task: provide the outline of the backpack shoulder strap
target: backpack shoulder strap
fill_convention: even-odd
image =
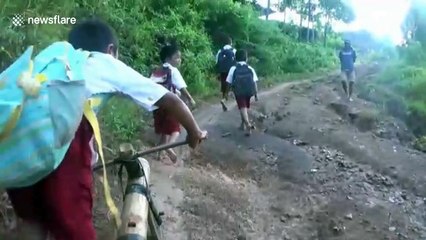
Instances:
[[[234,72],[233,77],[233,81],[234,81],[240,72],[242,68],[242,65],[241,64],[237,64],[236,63]]]

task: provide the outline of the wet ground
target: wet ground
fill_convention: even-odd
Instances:
[[[194,113],[200,124],[209,131],[209,138],[197,152],[189,152],[185,147],[178,150],[185,163],[179,167],[167,166],[148,157],[152,164],[152,179],[154,197],[165,214],[163,227],[164,239],[183,240],[235,239],[272,240],[419,240],[426,239],[426,154],[411,149],[412,135],[401,122],[383,113],[371,103],[356,97],[354,102],[348,102],[342,98],[338,76],[332,74],[320,78],[285,84],[263,92],[259,97],[259,102],[253,103],[251,116],[257,127],[252,136],[246,137],[239,129],[239,115],[232,102],[228,112],[223,112],[218,104],[207,104]],[[101,239],[107,239],[110,227],[101,192],[99,192],[95,209],[96,223]],[[374,69],[364,68],[358,73],[361,84],[371,80]],[[119,203],[121,196],[118,180],[112,179],[114,199]],[[146,139],[153,140],[148,132]]]

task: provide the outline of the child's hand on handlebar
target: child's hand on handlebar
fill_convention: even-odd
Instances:
[[[199,129],[197,132],[193,133],[189,132],[187,136],[187,140],[188,144],[191,148],[196,148],[201,142],[203,140],[207,138],[207,131],[206,131]]]

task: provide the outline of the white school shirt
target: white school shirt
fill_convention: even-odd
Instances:
[[[86,87],[87,95],[90,96],[103,93],[109,93],[122,94],[130,98],[138,105],[148,111],[152,111],[158,108],[154,104],[164,96],[169,91],[161,85],[155,83],[150,79],[145,77],[124,63],[110,55],[98,52],[93,52],[87,61],[83,69],[86,82]],[[90,142],[90,146],[92,151],[92,165],[96,163],[98,158],[97,154],[94,150],[93,145],[93,137]]]
[[[168,63],[164,63],[163,66],[169,68],[171,71],[171,79],[172,83],[176,88],[179,91],[184,88],[187,88],[187,85],[180,72],[177,68]]]
[[[219,49],[216,55],[216,63],[218,63],[219,55],[222,50],[233,49],[234,54],[236,54],[236,49],[234,49],[231,45],[227,44],[229,45],[225,45],[222,49]]]
[[[226,79],[226,83],[227,82],[232,85],[234,73],[236,68],[236,66],[232,66],[230,70],[229,71],[228,75]],[[251,71],[252,71],[253,75],[253,79],[256,83],[259,80],[257,75],[254,69],[250,66],[248,66]],[[239,61],[241,62],[237,62],[237,64],[242,65],[246,65],[248,64],[244,61]]]

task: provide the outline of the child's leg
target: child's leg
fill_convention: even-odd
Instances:
[[[163,134],[159,134],[160,137],[159,138],[158,146],[166,144],[168,140],[167,135]],[[163,151],[159,151],[157,154],[157,159],[160,160],[161,158],[161,154],[162,156]]]
[[[39,186],[42,185],[39,183],[32,186],[24,188],[14,189],[8,189],[7,192],[10,200],[14,209],[16,215],[20,218],[18,222],[18,229],[20,234],[20,238],[25,240],[29,239],[40,240],[45,240],[48,235],[48,231],[47,226],[45,226],[43,217],[45,214],[41,208],[41,196],[42,192]]]
[[[251,135],[251,132],[254,128],[249,121],[248,110],[250,107],[250,101],[251,97],[241,97],[237,98],[237,103],[239,110],[240,108],[240,113],[242,121],[248,132],[247,131],[247,135]]]
[[[167,127],[164,128],[164,134],[168,135],[167,136],[167,144],[174,143],[177,139],[179,137],[180,131],[180,124],[177,120],[170,116],[168,116],[167,119]],[[166,152],[173,163],[176,163],[177,159],[177,156],[173,149],[167,149]]]
[[[241,117],[243,123],[246,128],[250,128],[251,126],[249,122],[248,116],[248,112],[246,107],[244,107],[240,109],[240,113]]]
[[[224,101],[228,100],[228,92],[226,78],[227,78],[227,74],[225,73],[221,73],[220,79],[221,83],[222,100]]]
[[[239,129],[241,130],[245,130],[245,125],[242,115],[240,110],[241,122]]]
[[[342,71],[341,75],[341,79],[342,87],[346,96],[348,96],[348,77],[346,72],[344,71]]]
[[[168,140],[167,144],[174,143],[178,138],[180,134],[180,132],[174,132],[170,135],[168,135]],[[177,155],[174,151],[173,149],[167,149],[166,151],[169,157],[173,163],[176,163],[177,161]]]
[[[92,211],[93,205],[93,188],[94,186],[91,165],[91,154],[89,142],[92,136],[90,126],[84,119],[77,132],[61,165],[51,174],[46,178],[43,184],[44,196],[44,209],[46,212],[47,223],[53,238],[58,240],[65,239],[71,239],[92,240],[96,239],[96,234],[93,222],[93,215]]]
[[[40,239],[46,239],[43,235],[47,232],[42,229],[47,230],[56,240],[69,239],[96,240],[96,233],[93,225],[92,210],[93,205],[92,196],[92,190],[93,186],[91,162],[92,154],[89,144],[92,137],[92,132],[87,120],[84,119],[76,133],[74,138],[64,159],[57,169],[40,182],[30,187],[25,188],[8,190],[9,195],[12,203],[18,216],[27,221],[27,224],[33,222],[36,224],[30,224],[31,230],[40,235]],[[38,226],[43,226],[43,228],[37,227]]]
[[[167,115],[160,109],[156,109],[153,114],[154,120],[154,128],[155,132],[159,137],[158,145],[163,145],[167,143],[167,135],[165,134],[164,133],[167,126]],[[161,160],[161,157],[164,152],[165,151],[159,151],[157,154],[157,160]]]
[[[228,109],[225,103],[228,99],[228,85],[226,81],[227,75],[227,73],[221,73],[220,77],[221,87],[222,98],[220,102],[222,106],[223,111],[227,111]]]

